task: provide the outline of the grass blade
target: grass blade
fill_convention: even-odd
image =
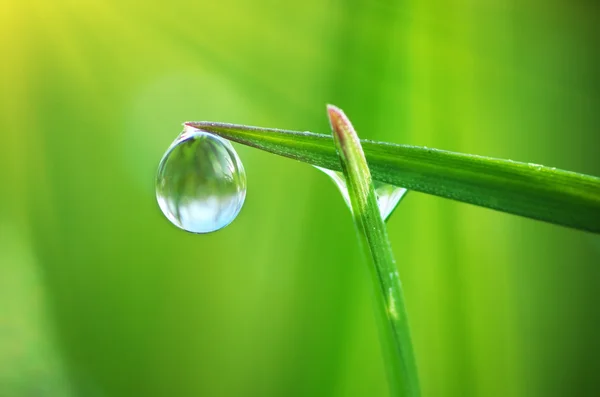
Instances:
[[[419,396],[420,392],[414,356],[400,281],[385,225],[379,210],[368,166],[357,136],[352,126],[341,110],[331,106],[327,106],[335,143],[339,156],[340,164],[345,177],[352,207],[353,216],[361,245],[367,256],[375,290],[377,315],[390,387],[392,396]]]
[[[573,228],[600,233],[600,178],[538,165],[414,146],[363,140],[361,142],[373,179],[414,190]],[[209,122],[187,122],[188,125],[216,134],[233,141],[258,148],[273,153],[337,171],[342,171],[336,153],[332,137],[321,134]]]

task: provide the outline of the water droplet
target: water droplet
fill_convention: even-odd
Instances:
[[[246,193],[246,177],[244,168],[235,150],[227,140],[206,132],[186,126],[184,131],[172,144],[166,152],[159,165],[156,182],[156,196],[161,210],[168,219],[179,228],[194,233],[207,233],[216,231],[230,224],[236,217],[240,211],[244,202]]]
[[[373,183],[379,209],[381,216],[384,220],[388,219],[406,193],[407,189],[399,187],[382,182],[374,180]],[[344,175],[340,172],[331,170],[325,168],[314,166],[318,169],[322,171],[330,177],[339,189],[347,205],[351,210],[351,203]]]
[[[539,164],[532,163],[528,163],[529,167],[533,168],[538,171],[542,170],[543,168],[543,166]]]

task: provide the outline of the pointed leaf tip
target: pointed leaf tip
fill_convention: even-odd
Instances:
[[[352,125],[347,117],[343,111],[339,108],[333,105],[328,104],[327,109],[328,115],[333,132],[340,142],[343,143],[345,139],[353,129]]]

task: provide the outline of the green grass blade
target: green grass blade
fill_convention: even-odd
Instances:
[[[368,166],[358,138],[351,124],[342,111],[335,107],[328,105],[328,111],[341,167],[345,176],[354,220],[362,248],[367,257],[375,291],[377,315],[390,387],[392,396],[419,396],[420,392],[414,355],[413,351],[400,281],[385,225],[379,210]]]
[[[569,227],[600,233],[600,178],[538,165],[413,146],[363,140],[361,142],[373,179],[414,190]],[[320,134],[208,122],[189,122],[188,124],[231,140],[273,153],[330,169],[342,171],[336,153],[332,137]]]

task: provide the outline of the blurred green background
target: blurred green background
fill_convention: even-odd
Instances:
[[[328,133],[325,103],[342,106],[362,137],[514,159],[600,175],[600,103],[599,8],[594,1],[543,0],[441,1],[239,1],[0,0],[0,346],[0,396],[387,396],[387,390],[365,271],[348,211],[331,180],[308,165],[236,145],[247,171],[248,191],[245,207],[234,224],[212,235],[190,235],[172,226],[158,210],[153,185],[159,159],[187,120],[209,120]],[[593,235],[413,192],[401,203],[388,224],[405,290],[424,396],[584,396],[600,394],[600,239]]]

